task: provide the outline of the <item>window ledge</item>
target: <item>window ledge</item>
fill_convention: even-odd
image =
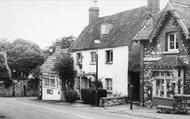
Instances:
[[[96,65],[96,62],[91,62],[90,65]]]
[[[173,51],[168,51],[162,53],[164,54],[175,54],[179,53],[179,50],[171,50]]]
[[[112,62],[106,62],[106,64],[110,65],[114,63]]]

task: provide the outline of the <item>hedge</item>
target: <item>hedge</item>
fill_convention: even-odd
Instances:
[[[95,89],[82,89],[81,92],[81,97],[84,102],[84,103],[88,104],[95,105],[96,91]],[[107,95],[107,91],[103,89],[99,90],[98,89],[97,97],[98,95],[98,100],[102,97],[106,97]]]

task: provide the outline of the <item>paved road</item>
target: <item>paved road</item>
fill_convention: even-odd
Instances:
[[[1,98],[0,96],[0,114],[6,115],[8,118],[9,119],[144,119],[148,117],[144,117],[132,115],[128,115],[112,113],[105,111],[99,108],[93,107],[80,107],[72,106],[68,104],[59,105],[46,103],[43,103],[30,98]]]

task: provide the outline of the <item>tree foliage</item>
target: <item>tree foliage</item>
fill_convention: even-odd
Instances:
[[[65,88],[63,87],[68,87],[73,89],[74,85],[74,80],[76,73],[76,71],[74,69],[74,61],[70,54],[67,52],[61,52],[56,56],[55,71],[59,72],[58,73],[59,77],[62,81],[62,87]]]
[[[59,46],[57,45],[61,46],[61,49],[68,49],[75,39],[75,37],[71,36],[67,36],[69,37],[61,37],[60,39],[56,39],[56,41],[52,43],[52,45],[47,48],[49,49],[45,50],[46,55],[49,56],[53,54],[55,50],[56,46]]]
[[[3,84],[7,87],[9,87],[12,81],[11,78],[11,73],[9,67],[7,63],[7,60],[6,53],[2,52],[0,52],[0,81],[4,83]]]
[[[18,39],[11,43],[6,40],[0,40],[3,45],[0,45],[0,51],[5,51],[7,54],[7,61],[9,66],[12,72],[14,70],[13,75],[20,79],[23,79],[28,76],[30,71],[40,65],[44,62],[44,55],[43,51],[39,48],[39,46],[31,42],[22,39]]]

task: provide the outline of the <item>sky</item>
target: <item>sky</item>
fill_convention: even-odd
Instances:
[[[76,38],[88,24],[88,19],[89,15],[88,10],[91,5],[92,7],[92,0],[0,0],[0,39],[5,38],[10,41],[12,41],[19,38],[31,41],[37,44],[42,48],[46,48],[51,45],[52,42],[61,37],[73,35]],[[147,5],[147,0],[98,0],[98,5],[97,5],[100,9],[100,17],[109,15],[139,7]],[[168,0],[161,0],[161,8],[164,8]]]

